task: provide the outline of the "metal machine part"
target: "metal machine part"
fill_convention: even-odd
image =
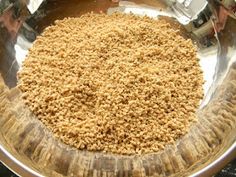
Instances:
[[[184,34],[193,39],[198,47],[198,54],[206,82],[204,86],[205,96],[199,109],[199,117],[204,114],[206,116],[203,110],[210,109],[218,100],[224,99],[228,102],[231,97],[227,96],[234,93],[229,88],[233,87],[234,83],[229,83],[230,87],[223,87],[230,81],[236,78],[234,74],[236,67],[236,4],[234,0],[227,0],[223,1],[211,0],[207,1],[203,0],[164,0],[165,3],[155,0],[112,1],[108,0],[87,1],[65,0],[30,1],[0,0],[0,72],[6,85],[13,90],[9,93],[13,100],[14,96],[19,93],[13,89],[17,83],[17,74],[32,43],[45,27],[52,24],[54,20],[63,18],[69,16],[79,16],[84,13],[92,11],[112,13],[116,11],[127,13],[131,12],[138,15],[147,15],[155,18],[170,17],[171,22],[182,26]],[[53,155],[48,153],[54,149],[49,150],[45,147],[40,151],[45,152],[44,158],[48,160],[47,158],[57,160],[56,164],[43,162],[35,155],[28,157],[35,145],[32,139],[30,146],[26,148],[26,144],[22,143],[21,147],[9,144],[15,139],[10,135],[16,131],[10,128],[9,133],[4,127],[6,123],[2,113],[0,113],[0,160],[21,176],[62,175],[80,174],[72,170],[75,168],[74,163],[67,169],[68,174],[64,171],[62,165],[67,166],[67,155],[72,152],[79,156],[77,151],[68,147],[60,149],[55,148]],[[154,166],[158,169],[160,167],[162,175],[180,175],[207,176],[212,175],[222,168],[229,161],[236,156],[236,137],[235,133],[236,127],[236,114],[230,113],[233,121],[228,120],[228,124],[222,127],[232,127],[223,131],[228,132],[226,141],[222,139],[215,141],[204,137],[209,144],[213,143],[213,150],[211,156],[206,156],[210,159],[196,158],[196,165],[194,161],[187,165],[191,160],[191,156],[186,156],[185,160],[188,168],[184,169],[182,174],[177,171],[168,171],[167,167],[162,167],[159,165],[167,163],[156,162],[154,156],[146,157],[151,160],[148,164],[155,161]],[[29,128],[35,126],[39,127],[38,131],[46,137],[45,139],[52,141],[60,147],[65,147],[55,140],[51,140],[50,135],[37,120],[32,120],[31,125],[26,126]],[[83,167],[90,164],[86,160],[87,152],[80,152],[84,155],[81,162]],[[32,135],[28,129],[19,136],[29,139]],[[0,81],[0,102],[4,95],[2,91],[8,89],[2,86]],[[129,157],[118,157],[125,159],[125,163],[129,163]],[[215,136],[220,135],[215,128]],[[60,156],[66,156],[60,162]],[[235,101],[229,104],[235,106]],[[29,136],[25,135],[25,132],[29,132]],[[18,127],[16,122],[13,127]],[[183,146],[180,141],[178,145]],[[217,126],[223,129],[218,123]],[[142,163],[146,162],[142,158]],[[103,158],[106,159],[106,153]]]

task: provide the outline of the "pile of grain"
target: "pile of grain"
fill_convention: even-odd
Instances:
[[[202,89],[203,79],[196,54],[196,50],[191,41],[185,39],[179,35],[177,30],[172,28],[165,20],[156,20],[146,17],[138,17],[133,15],[115,14],[111,15],[99,14],[87,14],[79,18],[67,18],[63,20],[56,21],[54,26],[49,27],[38,37],[28,55],[19,74],[19,87],[24,93],[25,102],[43,123],[59,138],[65,143],[80,149],[109,152],[124,154],[130,154],[156,152],[168,144],[172,143],[187,132],[190,125],[196,119],[195,112],[203,95]]]

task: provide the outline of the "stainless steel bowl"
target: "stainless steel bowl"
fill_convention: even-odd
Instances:
[[[151,0],[118,1],[104,0],[26,0],[18,1],[0,0],[0,7],[0,86],[0,160],[11,169],[21,176],[151,176],[209,176],[214,174],[236,156],[236,39],[236,1],[176,0],[167,0],[163,1]],[[192,38],[198,47],[198,54],[206,82],[204,86],[205,96],[197,113],[199,121],[191,127],[190,132],[179,140],[173,145],[168,146],[161,152],[137,156],[126,156],[94,152],[81,151],[67,146],[54,138],[51,133],[27,108],[21,99],[21,92],[15,87],[17,83],[17,73],[28,51],[36,37],[48,26],[52,24],[55,20],[70,16],[79,16],[90,11],[111,13],[118,11],[124,13],[131,12],[138,15],[146,15],[156,18],[167,18],[172,25],[180,25],[184,36]]]

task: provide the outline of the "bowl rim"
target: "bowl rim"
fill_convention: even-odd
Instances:
[[[20,161],[9,152],[0,144],[0,161],[8,168],[16,174],[20,176],[38,177],[42,177],[43,175],[40,174]],[[231,161],[236,157],[236,140],[225,152],[214,161],[200,170],[190,175],[191,176],[197,177],[198,176],[211,176],[215,174],[219,171]]]

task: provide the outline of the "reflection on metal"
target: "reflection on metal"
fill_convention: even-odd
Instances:
[[[35,13],[38,9],[44,0],[29,0],[28,5],[27,3],[27,8],[28,8],[31,14]]]
[[[146,15],[156,18],[166,16],[176,18],[185,30],[185,33],[193,39],[198,47],[198,56],[200,60],[200,64],[203,70],[206,82],[204,86],[205,96],[200,108],[204,107],[212,98],[216,89],[221,83],[228,72],[230,67],[236,60],[236,5],[234,1],[227,0],[223,1],[211,0],[207,1],[203,0],[165,0],[167,7],[159,6],[156,0],[147,0],[119,1],[102,0],[92,1],[81,0],[79,3],[75,0],[64,0],[58,1],[50,0],[43,2],[42,0],[26,3],[25,0],[20,1],[0,0],[0,73],[3,77],[7,85],[11,88],[15,86],[17,82],[16,75],[28,51],[37,35],[41,33],[45,27],[53,23],[54,20],[63,18],[67,16],[79,16],[84,13],[89,11],[114,13],[112,12],[117,11],[127,13],[132,13],[140,15]],[[20,162],[14,161],[14,157],[6,154],[1,156],[3,149],[0,142],[0,157],[8,158],[5,162],[9,164],[12,168],[22,174],[36,175],[33,170],[29,170],[23,166]],[[218,159],[226,161],[235,149],[235,145],[231,145],[231,150]],[[213,166],[209,165],[205,170],[199,171],[198,175],[208,172]],[[222,164],[220,160],[214,164],[214,169],[220,168]],[[22,171],[28,171],[24,174]]]
[[[199,14],[207,5],[207,1],[205,0],[181,0],[177,0],[173,5],[172,7],[174,11],[176,14],[178,20],[183,24],[187,24],[191,21],[195,19],[196,19]]]

